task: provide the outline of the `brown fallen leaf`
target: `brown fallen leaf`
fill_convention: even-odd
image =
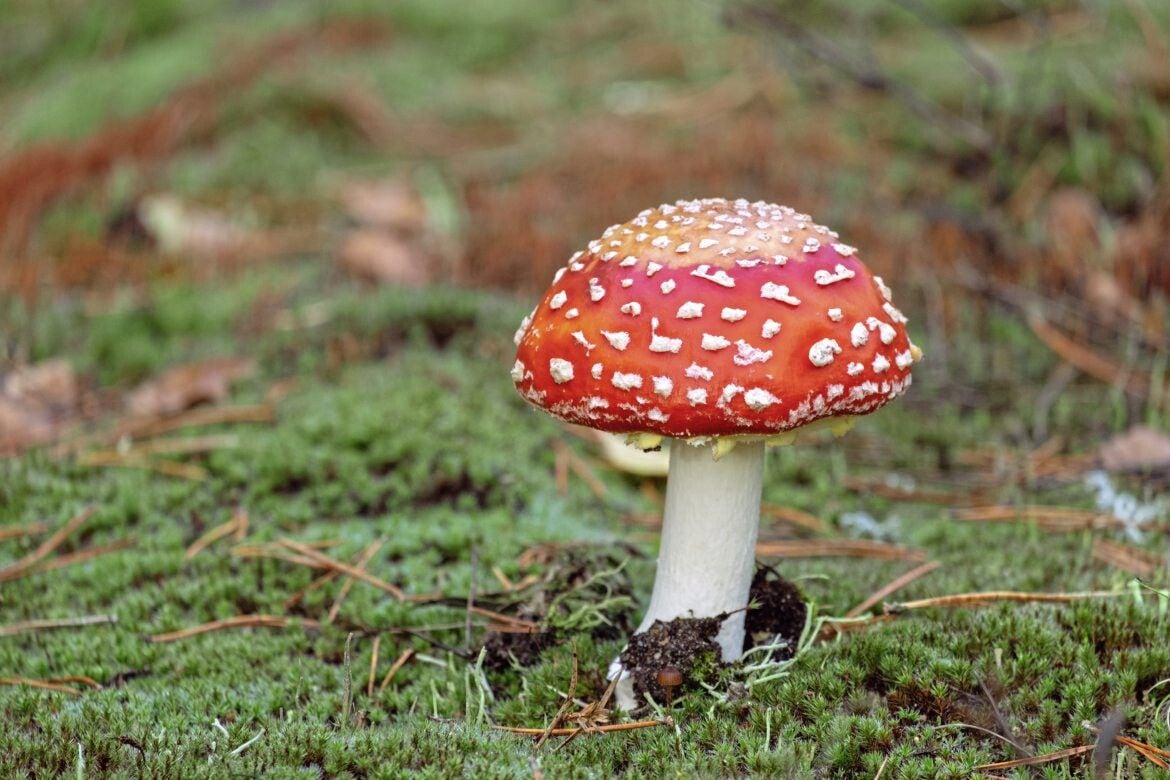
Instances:
[[[426,227],[427,215],[425,204],[414,189],[401,180],[386,179],[373,181],[353,181],[345,183],[337,193],[348,216],[358,224],[409,234],[420,232]]]
[[[64,359],[52,359],[17,369],[4,377],[3,393],[7,398],[53,411],[69,410],[75,407],[78,401],[79,393],[76,375],[69,361]]]
[[[364,228],[350,232],[340,250],[340,261],[349,273],[364,281],[411,286],[422,286],[430,282],[430,263],[407,242],[391,233],[378,229]]]
[[[55,436],[58,428],[48,413],[13,400],[0,395],[0,455],[15,455],[30,447],[49,441]]]
[[[5,375],[0,390],[0,455],[16,454],[30,447],[52,440],[77,409],[79,397],[77,380],[70,363],[62,359],[51,359],[32,365],[19,367]]]
[[[1137,425],[1105,442],[1099,447],[1098,454],[1102,465],[1106,470],[1114,472],[1134,472],[1170,469],[1170,435],[1147,426]]]
[[[226,399],[233,383],[256,372],[256,362],[249,358],[215,358],[191,363],[172,368],[161,375],[138,386],[127,396],[127,407],[136,416],[155,416],[173,414],[202,403],[217,403]]]

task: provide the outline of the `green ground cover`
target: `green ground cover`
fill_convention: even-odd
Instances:
[[[723,701],[699,688],[674,703],[676,727],[579,739],[562,751],[533,753],[528,739],[492,731],[491,724],[542,726],[558,708],[576,650],[590,698],[601,692],[599,672],[622,644],[571,631],[532,668],[479,672],[464,651],[463,611],[459,606],[403,605],[373,587],[355,586],[332,627],[222,631],[167,644],[148,642],[151,635],[241,614],[285,614],[315,618],[328,609],[337,590],[322,588],[288,611],[283,602],[315,576],[304,566],[234,556],[224,541],[185,562],[184,551],[200,534],[245,507],[252,523],[248,541],[336,539],[330,554],[347,561],[379,536],[386,540],[369,569],[413,593],[466,594],[474,576],[485,591],[494,565],[514,580],[542,569],[516,563],[523,549],[546,542],[581,542],[586,556],[626,558],[637,601],[645,601],[652,578],[652,544],[620,518],[655,508],[633,479],[602,471],[608,497],[602,502],[578,479],[564,496],[556,489],[550,440],[566,434],[515,396],[507,375],[510,326],[525,309],[515,302],[478,292],[368,293],[341,290],[335,320],[295,339],[265,338],[255,347],[264,371],[238,388],[233,400],[256,400],[270,382],[292,372],[300,381],[280,404],[277,424],[233,426],[241,444],[206,458],[209,479],[197,483],[128,469],[92,470],[35,454],[3,464],[3,525],[63,520],[88,505],[97,511],[65,550],[134,537],[134,548],[3,584],[2,622],[115,613],[118,624],[0,638],[0,666],[7,675],[41,679],[84,674],[106,685],[75,697],[24,687],[1,688],[3,773],[71,773],[82,759],[88,770],[134,775],[395,776],[405,771],[529,777],[535,760],[552,776],[648,772],[872,775],[888,754],[894,777],[968,776],[976,765],[1012,756],[1002,741],[960,724],[996,728],[990,696],[1019,739],[1041,752],[1087,741],[1083,725],[1120,706],[1131,715],[1127,733],[1157,745],[1170,741],[1163,705],[1170,658],[1170,621],[1163,599],[1137,590],[1111,602],[927,612],[812,646],[783,677]],[[839,442],[772,453],[764,498],[817,513],[846,536],[845,513],[865,511],[884,522],[882,535],[926,552],[943,567],[898,595],[906,599],[977,590],[1124,590],[1129,578],[1091,560],[1088,533],[1052,536],[1027,525],[960,523],[936,506],[895,502],[841,490],[844,476],[932,474],[939,449],[986,442],[1021,409],[963,411],[921,382],[908,402],[874,417]],[[839,615],[907,567],[897,562],[814,559],[780,563],[824,614]],[[326,335],[342,331],[387,344],[385,359],[329,370],[322,355]],[[383,635],[379,676],[406,646],[429,657],[406,666],[382,694],[365,695],[374,635]],[[1004,489],[1001,498],[1092,506],[1092,491],[1077,485]],[[1019,361],[1043,372],[1043,350],[1021,339]],[[453,652],[394,629],[454,624],[430,634]],[[37,539],[4,543],[9,559],[31,551]],[[725,695],[735,676],[726,672],[707,681]],[[231,315],[201,338],[215,345]],[[237,756],[231,751],[261,732],[262,737]],[[917,422],[926,413],[933,422],[928,435]]]

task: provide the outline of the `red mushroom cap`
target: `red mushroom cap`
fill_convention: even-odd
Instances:
[[[904,316],[892,305],[888,288],[858,260],[854,249],[837,241],[837,234],[788,207],[744,200],[702,199],[648,209],[626,224],[612,226],[558,271],[543,300],[516,332],[517,358],[511,374],[520,393],[533,404],[564,420],[612,432],[646,432],[675,437],[776,434],[828,417],[870,413],[904,391],[911,384],[910,368],[920,354],[907,335]]]

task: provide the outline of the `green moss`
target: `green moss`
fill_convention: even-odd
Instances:
[[[182,552],[201,534],[244,506],[252,519],[249,541],[334,539],[330,554],[347,561],[377,537],[385,541],[369,568],[412,592],[467,593],[474,547],[478,588],[487,589],[492,565],[518,578],[517,553],[538,542],[622,539],[617,507],[646,508],[635,482],[603,472],[611,497],[602,504],[576,479],[565,496],[557,492],[548,442],[558,428],[517,399],[507,378],[508,334],[524,307],[481,294],[442,289],[431,293],[339,294],[329,323],[300,340],[302,352],[320,352],[336,332],[393,345],[383,360],[333,371],[318,354],[279,407],[276,425],[236,425],[241,444],[206,457],[207,482],[192,483],[136,471],[87,469],[34,454],[4,464],[0,490],[4,524],[64,519],[88,504],[98,511],[62,552],[134,536],[135,548],[5,584],[0,621],[116,613],[118,624],[0,638],[0,669],[35,679],[84,674],[105,685],[76,697],[19,687],[0,688],[2,770],[65,774],[75,770],[79,743],[88,771],[178,776],[425,773],[529,776],[531,751],[526,739],[493,732],[486,722],[543,725],[559,705],[575,652],[583,675],[578,694],[592,699],[605,685],[600,674],[622,643],[590,639],[590,624],[561,626],[566,643],[549,651],[535,668],[492,673],[484,693],[467,661],[397,628],[452,624],[430,635],[455,650],[463,646],[463,611],[457,607],[403,605],[371,587],[354,586],[335,624],[319,629],[222,631],[169,644],[150,643],[146,636],[245,613],[283,613],[286,597],[309,584],[315,572],[279,561],[233,557],[226,540],[186,562]],[[1164,719],[1156,717],[1170,672],[1170,623],[1155,594],[1142,600],[928,612],[811,647],[779,678],[719,702],[702,689],[688,691],[673,704],[678,727],[576,740],[570,748],[538,757],[546,773],[674,771],[684,773],[874,774],[884,759],[895,777],[967,776],[977,764],[1011,756],[1002,743],[961,724],[996,728],[986,689],[1018,738],[1041,751],[1084,741],[1082,724],[1123,706],[1132,714],[1128,732],[1159,745],[1170,740]],[[1070,590],[1118,588],[1126,579],[1092,562],[1082,535],[1050,536],[1024,525],[959,524],[934,507],[839,492],[840,478],[873,470],[857,455],[878,438],[889,451],[876,473],[934,462],[912,436],[913,402],[873,417],[842,441],[774,452],[765,491],[769,500],[810,508],[830,521],[848,511],[869,511],[902,543],[925,548],[944,568],[900,591],[900,599],[987,588]],[[841,613],[905,568],[894,563],[813,558],[781,565],[829,615]],[[153,299],[175,309],[119,315],[104,327],[132,331],[148,320],[164,345],[177,338],[198,354],[232,328],[234,307],[195,315],[177,289]],[[958,414],[934,400],[937,443],[978,442],[993,434],[988,416]],[[382,633],[380,673],[408,645],[432,659],[407,665],[385,692],[367,697],[365,687],[374,633]],[[277,335],[257,342],[265,376],[237,391],[244,398],[289,368]],[[627,577],[643,599],[654,575],[650,559],[633,559],[589,588],[604,597],[609,576]],[[288,614],[318,619],[331,605],[336,591],[326,587],[308,596]],[[1025,500],[1090,501],[1085,489],[1063,488],[1051,496],[1032,488]],[[254,285],[246,279],[224,296],[245,309]],[[592,613],[568,591],[561,612],[584,620]],[[7,560],[31,551],[37,539],[4,542]],[[734,677],[708,669],[703,678],[725,692]],[[994,349],[1037,349],[1013,334]],[[230,751],[264,733],[238,756]],[[343,648],[353,631],[348,669]]]

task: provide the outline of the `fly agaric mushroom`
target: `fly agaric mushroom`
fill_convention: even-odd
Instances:
[[[568,422],[630,435],[631,442],[648,449],[672,437],[661,547],[651,601],[638,632],[646,631],[655,621],[728,614],[716,638],[724,661],[734,661],[743,653],[744,613],[753,572],[766,444],[790,444],[802,433],[824,427],[843,434],[859,415],[873,412],[910,386],[912,366],[922,355],[905,332],[906,317],[892,304],[890,290],[858,260],[854,248],[839,242],[836,233],[788,207],[744,200],[702,199],[649,208],[625,224],[612,226],[558,271],[545,297],[516,332],[517,357],[511,374],[519,392],[533,404]]]

